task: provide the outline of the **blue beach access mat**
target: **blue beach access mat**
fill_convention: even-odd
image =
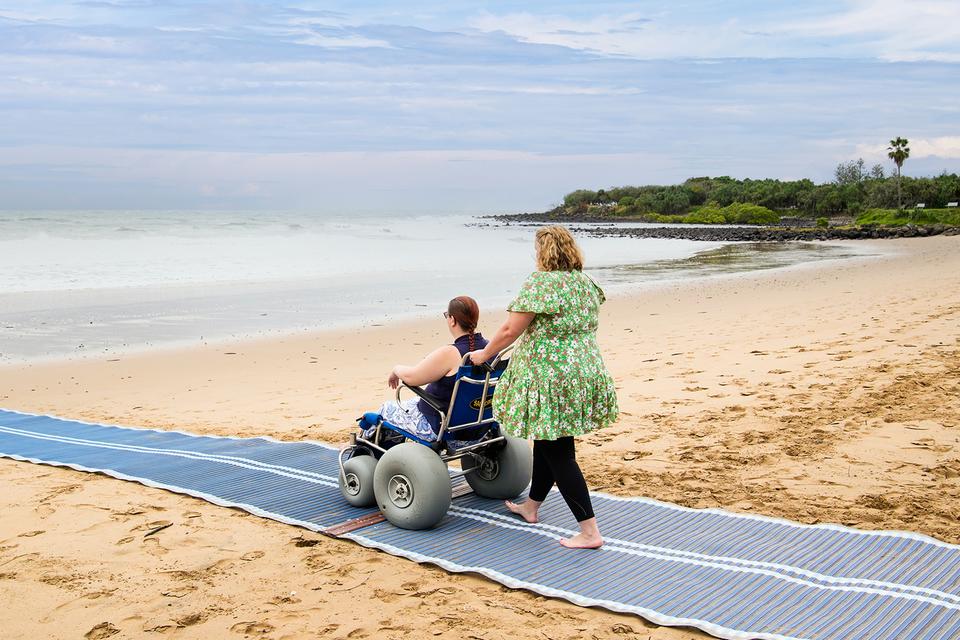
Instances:
[[[694,627],[724,639],[960,639],[960,547],[908,532],[864,531],[831,525],[804,525],[783,520],[711,509],[696,510],[646,499],[626,499],[594,493],[594,505],[607,542],[601,550],[569,551],[556,541],[573,533],[571,517],[559,495],[544,503],[539,524],[527,524],[507,512],[500,502],[468,494],[455,498],[447,517],[432,531],[406,531],[381,520],[375,510],[351,508],[339,495],[335,449],[317,442],[282,442],[267,438],[235,438],[100,425],[0,410],[0,457],[97,472],[243,509],[261,516],[355,541],[362,545],[456,572],[476,572],[502,584],[577,603],[637,614],[659,625]]]

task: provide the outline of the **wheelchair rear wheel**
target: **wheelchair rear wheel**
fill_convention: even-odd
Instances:
[[[339,479],[340,491],[347,502],[356,507],[364,507],[371,506],[377,502],[374,493],[374,474],[377,461],[372,455],[358,455],[351,458],[344,463],[343,473]]]
[[[509,499],[519,496],[530,482],[532,471],[532,453],[527,441],[507,435],[505,445],[499,449],[481,453],[474,456],[467,456],[462,459],[463,470],[472,470],[465,476],[468,483],[478,496],[496,499]]]
[[[446,465],[435,452],[428,447],[412,442],[406,442],[388,450],[377,463],[374,475],[374,490],[377,504],[387,520],[396,526],[407,529],[425,529],[435,526],[448,511],[452,498],[452,489],[449,473]]]

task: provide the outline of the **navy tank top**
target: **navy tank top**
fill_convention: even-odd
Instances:
[[[426,388],[426,392],[440,399],[444,405],[448,405],[452,396],[456,375],[446,376],[435,382],[430,383]],[[422,398],[418,403],[418,408],[436,433],[440,431],[440,414]],[[470,346],[469,335],[463,335],[456,339],[453,344],[458,350],[462,358],[467,353],[471,351]],[[481,349],[487,346],[488,342],[480,333],[474,333],[474,343],[473,350]]]

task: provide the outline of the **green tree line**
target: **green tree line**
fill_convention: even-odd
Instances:
[[[740,180],[729,177],[693,177],[679,185],[659,186],[626,186],[595,190],[580,189],[567,194],[555,213],[630,216],[646,217],[658,222],[658,216],[694,216],[730,213],[744,218],[743,206],[729,208],[735,205],[752,205],[780,215],[812,217],[839,216],[855,217],[871,209],[898,209],[898,184],[903,206],[909,209],[922,202],[928,208],[944,208],[948,203],[960,200],[960,175],[945,172],[935,177],[911,177],[885,176],[882,166],[876,165],[867,171],[862,159],[839,164],[833,181],[819,185],[808,179],[789,181],[770,179],[757,180],[749,179]],[[760,209],[752,209],[751,215],[769,219],[769,214]]]

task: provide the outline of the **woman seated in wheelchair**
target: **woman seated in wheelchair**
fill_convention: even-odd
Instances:
[[[447,312],[443,314],[454,343],[439,347],[414,366],[398,364],[392,370],[387,381],[389,388],[396,389],[401,382],[411,386],[428,385],[424,391],[439,399],[444,406],[449,404],[453,391],[456,374],[466,353],[486,347],[488,341],[476,330],[479,319],[479,309],[475,300],[467,296],[459,296],[449,301]],[[416,397],[399,402],[392,400],[385,403],[378,409],[384,420],[425,440],[434,441],[440,430],[441,416],[428,402]],[[367,438],[373,435],[376,427],[372,427],[364,434]]]

